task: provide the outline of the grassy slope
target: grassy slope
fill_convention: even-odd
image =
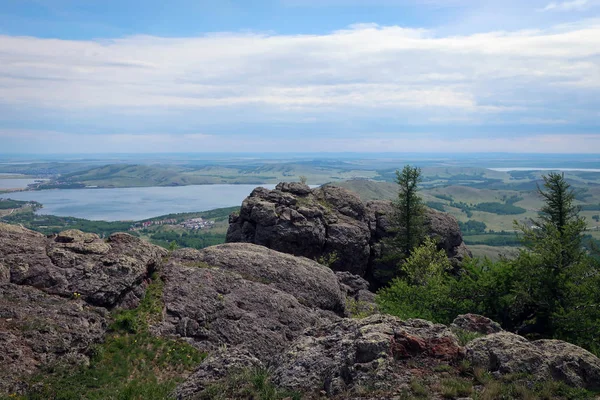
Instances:
[[[322,184],[327,182],[357,178],[376,178],[378,173],[374,170],[366,170],[357,169],[350,165],[330,167],[324,167],[303,163],[278,163],[244,167],[236,166],[222,166],[216,165],[210,166],[190,167],[166,165],[127,165],[121,164],[107,165],[64,175],[59,179],[74,183],[82,183],[88,186],[111,187],[171,186],[183,185],[232,183],[239,184],[277,183],[283,181],[298,181],[301,176],[305,176],[309,184]]]
[[[473,254],[474,257],[479,258],[487,258],[493,261],[498,261],[501,257],[508,258],[514,258],[518,254],[518,250],[514,247],[504,246],[475,245],[469,245],[469,248]]]
[[[43,365],[41,373],[31,377],[27,394],[23,396],[14,394],[7,396],[0,395],[0,399],[41,400],[51,399],[74,400],[165,400],[178,383],[191,373],[206,356],[182,340],[157,337],[149,333],[149,325],[161,321],[163,306],[163,281],[155,274],[140,305],[135,310],[113,311],[111,315],[113,322],[104,342],[94,347],[90,365],[77,368],[60,365]]]
[[[501,231],[514,231],[513,220],[524,222],[537,216],[537,211],[542,205],[542,201],[536,192],[500,189],[496,190],[458,185],[423,189],[420,194],[425,202],[435,202],[444,204],[444,210],[454,216],[460,221],[465,222],[472,220],[484,222],[488,230]],[[450,201],[435,196],[451,196],[456,203],[461,202],[469,204],[476,204],[488,202],[501,202],[505,199],[517,195],[523,199],[513,205],[526,209],[526,213],[515,215],[501,215],[493,213],[473,210],[471,218],[460,208],[450,206]],[[359,180],[351,180],[353,181],[339,182],[335,184],[356,192],[363,200],[382,199],[392,199],[396,197],[397,193],[394,183]],[[585,196],[577,204],[600,204],[600,187],[591,185],[589,180],[574,179],[570,181],[576,190],[585,189]],[[600,211],[582,211],[581,215],[586,217],[589,229],[600,229],[600,224],[592,219],[593,215],[600,214]]]

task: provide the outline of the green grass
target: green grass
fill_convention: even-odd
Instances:
[[[32,400],[160,400],[166,399],[180,381],[197,367],[206,356],[184,341],[153,336],[148,329],[150,325],[161,320],[163,306],[162,299],[163,283],[155,274],[140,305],[135,310],[121,310],[114,313],[110,332],[102,343],[91,348],[91,361],[89,366],[77,368],[61,365],[46,365],[31,381],[31,390],[25,395],[12,398]]]
[[[415,379],[413,379],[410,384],[410,389],[411,387],[412,394],[418,398],[428,398],[430,393],[429,392],[428,388],[421,382]]]
[[[377,306],[374,304],[350,298],[346,298],[346,310],[350,317],[357,319],[362,319],[368,317],[377,313]]]
[[[146,333],[150,325],[160,321],[162,317],[162,311],[163,307],[162,298],[164,283],[155,272],[152,277],[152,282],[147,289],[144,297],[137,308],[132,310],[117,310],[113,315],[113,322],[110,328],[115,331],[119,331],[129,333]]]
[[[441,385],[441,394],[443,398],[449,399],[453,399],[461,397],[469,397],[473,392],[473,385],[471,381],[466,379],[460,378],[450,378],[442,380]]]
[[[203,391],[199,397],[200,400],[218,400],[241,399],[264,400],[273,400],[284,399],[299,400],[303,397],[298,393],[292,392],[278,388],[271,380],[269,370],[264,368],[255,368],[238,371],[231,374],[224,380],[211,384]]]
[[[454,334],[458,337],[460,345],[464,346],[471,341],[477,338],[484,336],[483,334],[477,332],[473,332],[457,328],[453,330]]]
[[[51,399],[60,400],[106,400],[112,399],[119,400],[151,400],[166,399],[183,375],[193,370],[206,356],[184,342],[155,337],[147,333],[137,334],[115,333],[108,336],[104,343],[95,347],[90,367],[74,370],[64,366],[48,366],[42,370],[42,373],[33,379],[35,389],[22,398],[33,400]]]

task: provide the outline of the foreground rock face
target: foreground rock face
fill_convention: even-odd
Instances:
[[[19,378],[33,373],[42,365],[59,362],[63,364],[80,365],[89,362],[89,347],[93,344],[102,341],[107,325],[107,313],[105,309],[87,306],[82,300],[68,300],[55,296],[48,295],[34,288],[6,283],[0,285],[0,393],[19,393],[24,387]]]
[[[91,345],[102,341],[107,330],[109,313],[105,308],[124,307],[135,307],[145,292],[146,280],[158,266],[166,251],[126,234],[115,234],[105,241],[95,235],[72,230],[63,232],[50,238],[35,232],[19,227],[0,223],[0,393],[20,393],[24,388],[23,378],[37,371],[40,366],[58,363],[65,365],[79,365],[88,363]]]
[[[213,351],[223,346],[245,349],[261,360],[267,360],[280,352],[307,327],[329,323],[345,313],[345,298],[342,294],[337,278],[331,270],[313,261],[274,251],[261,246],[240,243],[216,246],[199,251],[187,249],[174,252],[163,272],[165,283],[164,299],[166,316],[162,324],[156,328],[159,333],[165,335],[178,335],[186,339],[202,350]]]
[[[346,319],[323,327],[308,329],[276,362],[277,367],[274,372],[274,380],[283,387],[305,393],[313,393],[323,389],[330,395],[337,395],[349,391],[355,386],[367,386],[380,389],[400,388],[409,384],[413,376],[411,370],[402,365],[405,360],[428,359],[427,363],[451,362],[462,357],[462,350],[455,335],[445,326],[421,320],[402,321],[396,318],[388,316],[377,315],[360,320]]]
[[[395,265],[386,265],[378,262],[383,250],[381,240],[391,235],[391,219],[392,207],[390,201],[372,201],[365,204],[353,193],[345,189],[329,185],[314,189],[300,183],[280,183],[274,191],[258,187],[243,202],[239,215],[231,215],[226,242],[243,242],[259,244],[278,251],[314,259],[330,265],[334,270],[347,271],[366,278],[377,286],[385,283],[394,275]],[[439,245],[456,264],[466,255],[470,254],[463,242],[457,221],[449,215],[429,209],[425,218],[429,235],[439,239]]]
[[[498,374],[527,373],[539,380],[555,379],[563,381],[572,386],[581,387],[591,390],[600,390],[600,359],[580,347],[559,340],[539,340],[531,342],[520,336],[506,332],[501,332],[473,340],[466,347],[467,359],[477,366],[483,367]]]
[[[145,280],[157,267],[163,256],[167,254],[165,250],[127,234],[113,234],[105,241],[96,235],[73,230],[65,231],[54,237],[48,238],[41,234],[19,227],[0,223],[0,277],[5,282],[36,287],[48,293],[70,298],[75,293],[79,293],[85,301],[94,305],[111,308],[117,306],[130,308],[136,306],[145,289]]]
[[[181,249],[164,258],[166,251],[125,234],[115,234],[105,241],[94,235],[70,230],[49,238],[19,227],[0,224],[0,393],[25,393],[28,377],[45,365],[79,366],[88,364],[93,345],[103,341],[110,322],[109,309],[135,306],[144,293],[148,276],[155,270],[164,282],[163,319],[149,328],[154,335],[182,338],[210,355],[193,374],[178,387],[174,394],[181,399],[197,398],[208,385],[242,368],[271,367],[274,382],[283,387],[303,392],[310,398],[321,398],[321,392],[339,398],[371,398],[357,394],[361,386],[384,391],[391,399],[409,386],[413,379],[454,368],[464,358],[497,374],[526,373],[540,380],[555,379],[592,390],[600,390],[600,360],[581,348],[556,340],[527,341],[522,337],[499,330],[497,324],[484,317],[470,314],[459,316],[452,327],[488,334],[470,342],[463,348],[450,328],[421,320],[402,321],[390,316],[375,315],[362,319],[344,319],[352,302],[370,303],[374,299],[365,280],[346,271],[336,272],[312,260],[283,253],[250,243],[232,243],[201,250]],[[350,214],[358,212],[348,205],[344,212]]]

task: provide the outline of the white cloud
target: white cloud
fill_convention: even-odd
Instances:
[[[541,11],[580,11],[585,9],[591,6],[595,2],[588,0],[569,0],[571,1],[556,2],[552,2],[545,6]]]
[[[410,116],[416,111],[428,114],[426,120],[442,120],[451,116],[455,121],[470,120],[476,115],[492,119],[494,114],[525,112],[534,104],[539,108],[568,110],[563,99],[584,90],[594,95],[600,91],[600,21],[593,22],[549,30],[494,32],[457,36],[438,36],[435,31],[364,24],[322,35],[289,35],[234,33],[223,33],[187,38],[167,38],[140,36],[108,40],[82,41],[0,36],[0,106],[41,107],[53,110],[115,110],[130,115],[167,110],[202,110],[242,108],[284,113],[299,119],[307,117],[303,113],[329,113],[346,110],[395,115],[403,112]],[[559,114],[551,119],[562,120],[567,117]]]

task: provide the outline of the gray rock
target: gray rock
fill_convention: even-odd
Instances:
[[[225,348],[216,351],[208,356],[194,373],[187,379],[177,387],[174,393],[174,397],[179,400],[197,398],[199,394],[205,390],[207,386],[211,384],[227,377],[228,375],[238,373],[243,370],[258,368],[264,368],[264,363],[247,351],[236,348],[229,349]]]
[[[463,314],[465,315],[460,315],[455,318],[451,325],[451,328],[456,328],[471,332],[486,334],[496,333],[502,331],[500,324],[486,317],[480,315],[474,314]]]
[[[591,390],[598,390],[600,386],[600,359],[580,347],[564,342],[556,340],[541,340],[530,342],[520,336],[506,332],[499,332],[473,340],[466,345],[467,358],[474,365],[483,367],[500,375],[518,373],[531,374],[534,379],[541,381],[551,379],[561,380],[572,386],[576,386]]]
[[[252,244],[228,244],[197,251],[188,249],[174,252],[163,272],[165,313],[165,320],[155,328],[157,333],[165,335],[176,335],[186,338],[198,348],[209,351],[223,345],[245,349],[259,359],[267,360],[282,350],[306,328],[335,320],[345,313],[345,300],[333,271],[311,260],[295,257]]]
[[[93,234],[70,230],[61,233],[52,238],[48,238],[38,233],[19,227],[0,223],[0,281],[8,281],[20,285],[32,286],[63,297],[70,297],[79,292],[84,300],[94,305],[112,308],[116,306],[130,308],[136,306],[143,295],[146,285],[146,280],[153,271],[157,269],[163,256],[167,254],[165,250],[127,234],[117,233],[110,236],[106,241]]]
[[[408,384],[412,377],[410,368],[402,367],[402,363],[422,357],[447,363],[462,358],[463,352],[455,335],[445,326],[421,320],[402,321],[390,316],[377,315],[360,320],[346,319],[324,326],[309,329],[293,343],[291,347],[277,359],[273,376],[274,382],[283,387],[307,393],[323,390],[331,396],[349,391],[355,386],[367,386],[374,389],[386,390]]]
[[[59,363],[63,365],[86,365],[89,361],[89,350],[91,345],[102,341],[107,325],[108,312],[104,309],[90,306],[81,300],[70,300],[46,294],[34,288],[6,283],[0,285],[0,393],[22,393],[27,387],[25,381],[27,377],[36,372],[40,366]]]
[[[371,201],[365,204],[353,193],[345,189],[329,185],[312,190],[305,185],[292,183],[280,183],[274,191],[258,187],[243,202],[239,215],[231,215],[226,242],[244,242],[258,244],[279,251],[320,261],[337,271],[346,271],[368,279],[375,289],[387,283],[398,272],[395,263],[383,263],[380,259],[385,250],[381,240],[392,235],[391,216],[393,209],[390,201]],[[463,242],[457,222],[452,216],[429,209],[426,216],[427,229],[430,235],[438,239],[440,249],[444,249],[455,265],[459,265],[463,258],[470,254]]]
[[[355,316],[369,314],[374,314],[378,312],[378,308],[376,301],[375,293],[369,290],[369,282],[358,276],[345,271],[338,271],[336,274],[342,291],[346,297],[346,316]]]
[[[547,357],[549,375],[554,379],[563,381],[572,386],[585,388],[596,391],[600,390],[600,359],[591,353],[577,346],[563,341],[555,340],[538,340],[531,343]]]

